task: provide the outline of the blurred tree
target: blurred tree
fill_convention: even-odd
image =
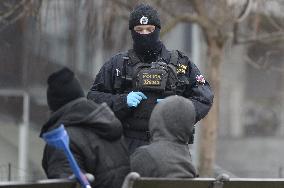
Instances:
[[[0,31],[7,27],[7,26],[12,24],[24,17],[30,15],[37,15],[37,13],[41,4],[41,0],[1,0],[0,5]]]

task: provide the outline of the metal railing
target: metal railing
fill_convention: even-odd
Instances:
[[[132,172],[127,175],[123,184],[122,188],[284,188],[284,178],[231,178],[226,174],[221,174],[215,178],[194,178],[190,179],[182,178],[148,178],[140,177],[138,173]]]

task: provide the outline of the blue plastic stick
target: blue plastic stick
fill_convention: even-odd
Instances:
[[[43,134],[42,137],[45,141],[48,144],[54,146],[59,149],[63,150],[70,164],[72,170],[76,177],[84,188],[91,188],[90,184],[87,179],[86,177],[81,171],[69,147],[69,137],[65,129],[63,124],[61,124],[60,127],[53,130],[49,132]]]

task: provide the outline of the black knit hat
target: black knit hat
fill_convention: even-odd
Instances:
[[[54,112],[55,111],[56,111],[61,107],[71,101],[81,97],[85,97],[84,92],[79,82],[74,75],[74,73],[69,69],[65,67],[61,69],[60,70],[53,73],[49,76],[47,81],[48,85],[47,92],[47,102],[50,110]]]
[[[130,13],[129,22],[129,29],[131,30],[135,27],[133,26],[142,25],[154,25],[159,28],[161,28],[159,15],[158,14],[157,10],[156,10],[152,7],[149,5],[145,4],[141,4],[137,6],[136,6],[134,10]]]

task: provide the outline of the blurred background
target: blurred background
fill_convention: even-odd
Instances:
[[[46,100],[46,81],[49,74],[66,65],[75,72],[86,92],[91,87],[93,80],[104,62],[117,53],[122,52],[132,47],[131,35],[128,29],[128,14],[137,4],[142,2],[151,4],[159,11],[162,22],[161,39],[170,50],[177,49],[185,53],[200,69],[213,88],[215,95],[214,104],[207,118],[198,123],[195,144],[191,146],[194,163],[199,168],[201,176],[213,176],[223,171],[229,173],[232,177],[271,178],[284,177],[284,155],[284,44],[284,0],[155,0],[149,1],[124,0],[0,0],[0,181],[28,180],[45,179],[41,165],[41,160],[44,143],[39,137],[40,128],[49,116]]]

